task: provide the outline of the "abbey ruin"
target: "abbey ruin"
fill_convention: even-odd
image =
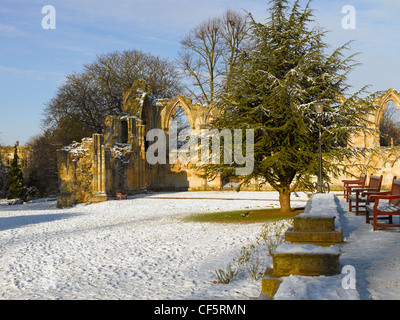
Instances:
[[[218,109],[193,103],[190,99],[180,95],[172,99],[154,100],[150,94],[146,92],[146,86],[144,82],[137,81],[123,97],[123,112],[117,116],[107,116],[104,125],[104,134],[96,134],[58,150],[58,165],[60,193],[58,197],[58,207],[65,207],[84,202],[100,202],[110,200],[116,190],[123,190],[129,194],[139,193],[149,190],[219,190],[236,185],[237,181],[228,177],[220,177],[212,181],[208,181],[200,177],[197,169],[190,164],[186,165],[180,163],[170,164],[158,164],[150,165],[146,160],[146,152],[148,144],[145,138],[148,131],[155,128],[163,130],[168,137],[170,124],[177,109],[182,107],[189,123],[191,132],[197,132],[218,115]],[[373,148],[379,149],[379,154],[375,154],[369,160],[357,159],[357,161],[372,161],[376,171],[367,173],[384,174],[383,186],[389,186],[393,175],[400,175],[400,148],[392,147],[380,147],[379,124],[383,111],[386,107],[388,102],[393,101],[400,111],[400,94],[393,89],[389,89],[384,95],[376,99],[375,103],[379,106],[376,112],[370,114],[371,127],[376,130],[374,134],[367,134],[361,133],[352,139],[355,145],[366,150]],[[242,190],[272,190],[267,184],[260,189],[259,182],[255,181]],[[330,188],[341,187],[341,180],[345,177],[340,177],[332,181]]]
[[[180,95],[172,99],[154,100],[146,91],[146,83],[138,81],[132,87],[124,96],[123,111],[119,116],[106,116],[104,134],[95,134],[91,137],[85,138],[80,142],[76,142],[58,151],[58,166],[60,185],[60,193],[58,197],[58,206],[62,207],[81,202],[98,202],[105,201],[112,195],[115,190],[123,190],[129,194],[138,193],[147,190],[200,190],[219,189],[222,181],[218,180],[210,182],[198,177],[195,170],[190,165],[172,164],[159,164],[151,165],[146,162],[145,151],[148,147],[148,143],[145,138],[148,131],[153,128],[159,128],[169,135],[169,125],[177,108],[183,108],[192,131],[200,130],[217,113],[216,109],[192,103],[190,99]]]

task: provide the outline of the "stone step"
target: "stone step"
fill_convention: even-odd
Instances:
[[[299,215],[294,217],[293,224],[294,231],[334,231],[335,229],[335,221],[334,223],[335,218],[334,216],[330,217],[307,216],[303,216]]]
[[[291,242],[293,244],[312,244],[322,246],[328,246],[332,245],[336,243],[341,243],[343,240],[342,232],[342,228],[338,228],[332,231],[295,231],[294,228],[289,228],[285,234],[285,241]]]
[[[292,244],[282,244],[277,247],[272,254],[272,265],[267,268],[262,280],[262,290],[260,295],[260,299],[272,299],[282,281],[281,277],[285,277],[290,275],[311,276],[330,276],[339,274],[339,263],[340,249],[333,244],[343,242],[342,228],[340,226],[340,218],[335,224],[335,219],[339,217],[337,209],[336,200],[334,195],[325,194],[321,195],[319,194],[314,196],[308,201],[305,212],[295,217],[293,227],[289,228],[285,234],[285,240]]]
[[[261,292],[260,299],[267,300],[272,300],[274,295],[278,289],[280,284],[282,283],[282,279],[273,275],[273,269],[270,265],[266,270],[263,276],[262,281]]]
[[[273,271],[272,275],[276,277],[287,276],[293,274],[293,275],[314,276],[325,275],[327,276],[339,274],[339,260],[340,250],[337,246],[323,247],[310,244],[283,244],[278,246],[272,255],[273,259]]]

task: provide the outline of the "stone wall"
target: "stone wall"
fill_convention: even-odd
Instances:
[[[220,190],[224,188],[233,189],[237,186],[238,182],[219,178],[209,182],[199,176],[200,172],[193,166],[180,164],[160,164],[150,165],[146,160],[147,143],[145,138],[148,131],[152,129],[161,129],[168,139],[170,132],[170,123],[177,108],[182,108],[187,116],[191,132],[197,134],[214,118],[218,116],[219,110],[210,106],[204,106],[192,103],[190,99],[180,95],[172,99],[155,100],[151,95],[146,92],[146,84],[142,81],[138,81],[123,95],[123,109],[120,115],[106,116],[104,126],[104,134],[95,134],[90,138],[84,138],[80,143],[76,142],[58,151],[58,162],[60,194],[58,203],[60,207],[73,205],[82,202],[94,202],[105,201],[111,197],[116,190],[123,190],[130,194],[141,192],[149,189],[158,190]],[[379,147],[379,134],[377,129],[374,133],[359,134],[352,137],[353,144],[360,148],[364,148],[368,156],[363,159],[354,159],[354,163],[372,165],[375,169],[366,174],[384,175],[382,188],[389,188],[394,174],[400,178],[400,165],[398,160],[400,156],[400,147],[383,148]],[[395,91],[391,89],[381,97],[377,98],[376,103],[379,107],[376,112],[371,113],[370,118],[372,130],[377,128],[387,102],[391,100],[396,102],[396,106],[400,110],[400,95]],[[254,179],[250,185],[245,186],[240,190],[274,190],[267,184],[262,184]],[[342,190],[343,186],[341,180],[350,178],[347,176],[332,178],[330,190]],[[353,174],[358,177],[361,171],[354,169]],[[369,151],[373,149],[377,149],[376,154]]]
[[[368,172],[355,169],[351,171],[357,178],[361,173],[368,174],[367,183],[368,185],[369,181],[370,174],[377,175],[383,175],[382,185],[382,189],[386,190],[390,190],[392,182],[394,176],[400,177],[400,147],[379,147],[372,150],[365,150],[367,156],[364,158],[358,158],[349,162],[357,162],[358,164],[371,166],[372,167]],[[347,179],[351,179],[352,177],[348,175],[348,176],[343,175],[336,178],[333,178],[330,184],[332,190],[343,190],[343,185],[342,180]]]
[[[92,138],[85,138],[79,143],[75,142],[70,145],[58,150],[58,165],[60,193],[58,196],[58,207],[65,207],[71,206],[77,203],[88,202],[99,202],[108,200],[116,190],[124,190],[131,194],[143,191],[144,171],[140,170],[141,166],[141,159],[138,158],[138,152],[134,152],[132,145],[120,143],[116,143],[113,147],[107,147],[104,143],[104,137],[100,134],[94,134]]]
[[[93,197],[92,188],[93,175],[92,166],[93,144],[93,138],[84,138],[81,143],[74,142],[74,143],[58,151],[58,162],[59,184],[60,190],[62,190],[58,197],[58,203],[59,207],[71,206],[77,203],[90,201]]]
[[[200,178],[196,169],[190,166],[178,164],[160,164],[150,165],[146,160],[145,150],[148,146],[145,138],[148,131],[155,128],[162,130],[168,138],[169,132],[169,124],[177,108],[182,107],[188,116],[191,130],[200,130],[215,113],[211,108],[193,104],[190,99],[180,96],[173,99],[156,100],[146,92],[146,84],[138,80],[123,96],[123,109],[120,115],[106,116],[104,126],[104,134],[94,134],[92,138],[84,138],[81,143],[76,142],[58,151],[58,165],[60,193],[58,197],[58,203],[60,207],[69,206],[82,202],[94,202],[105,201],[111,197],[116,190],[123,190],[131,194],[149,189],[160,190],[213,190],[220,189],[221,183],[217,180],[208,182]]]

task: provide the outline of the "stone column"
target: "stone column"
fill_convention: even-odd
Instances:
[[[134,144],[134,140],[136,136],[136,119],[132,117],[131,116],[128,120],[128,143],[132,145]]]
[[[138,188],[141,189],[145,188],[145,177],[146,171],[145,173],[146,168],[145,165],[146,161],[145,148],[145,125],[140,124],[143,122],[137,122],[136,127],[136,134],[138,141],[139,150],[140,154],[138,156],[139,167],[138,174]]]
[[[92,153],[93,164],[92,168],[93,172],[93,197],[92,202],[100,202],[107,201],[106,184],[107,186],[106,165],[106,160],[104,142],[104,136],[101,134],[93,134],[93,155]]]

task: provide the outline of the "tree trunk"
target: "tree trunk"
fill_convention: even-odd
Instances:
[[[290,197],[291,193],[289,189],[284,189],[281,191],[279,191],[279,200],[282,214],[289,213],[291,212],[290,199]]]

